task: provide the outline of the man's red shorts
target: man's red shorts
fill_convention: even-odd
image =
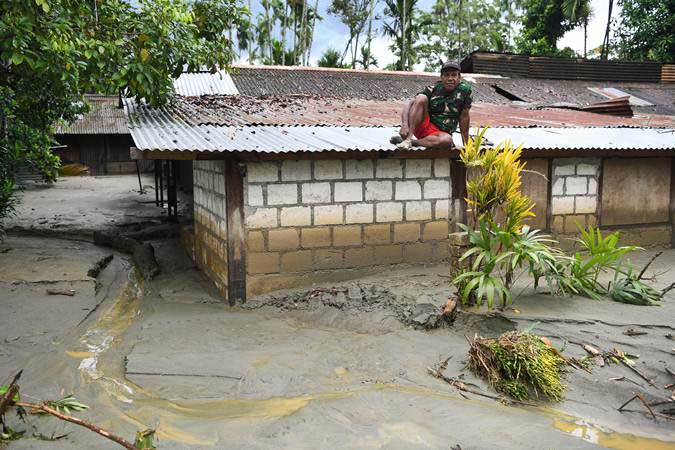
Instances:
[[[418,139],[421,139],[428,136],[432,135],[441,134],[443,133],[448,134],[438,128],[437,126],[430,122],[429,115],[426,115],[424,121],[419,124],[413,131],[414,136]]]

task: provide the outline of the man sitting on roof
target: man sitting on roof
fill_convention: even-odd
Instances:
[[[463,142],[467,143],[470,119],[469,113],[472,102],[472,88],[469,83],[461,80],[460,67],[456,61],[448,61],[441,67],[441,80],[427,87],[412,100],[407,102],[402,112],[402,125],[399,132],[399,136],[393,136],[390,141],[400,149],[408,149],[412,146],[418,146],[434,148],[453,148],[452,132],[456,132],[458,123]],[[413,134],[418,139],[413,139]]]

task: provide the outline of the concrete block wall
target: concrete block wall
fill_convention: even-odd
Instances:
[[[553,160],[551,187],[551,228],[553,232],[560,234],[578,233],[577,222],[581,227],[596,226],[597,222],[598,200],[598,191],[601,163],[599,158],[561,158]]]
[[[223,297],[227,297],[228,266],[227,261],[227,229],[226,231],[224,161],[194,161],[193,168],[194,185],[193,190],[194,212],[194,258],[196,263],[214,283]]]
[[[450,197],[450,163],[448,159],[371,159],[367,160],[310,160],[247,163],[245,187],[247,242],[247,284],[249,295],[316,282],[337,281],[362,275],[392,264],[438,262],[448,258],[448,237],[451,212]]]

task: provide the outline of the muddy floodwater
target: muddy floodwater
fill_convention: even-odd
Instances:
[[[174,240],[154,242],[162,273],[150,282],[141,281],[126,256],[117,253],[95,279],[87,271],[112,251],[81,241],[11,236],[0,245],[0,379],[5,380],[22,368],[22,395],[32,399],[56,398],[71,393],[91,408],[77,415],[132,440],[137,429],[154,428],[159,449],[210,448],[243,449],[387,448],[392,449],[556,449],[608,448],[617,449],[675,449],[675,422],[649,417],[637,402],[621,413],[616,409],[635,393],[643,393],[649,401],[664,400],[672,394],[663,387],[675,381],[666,369],[675,370],[675,298],[669,293],[661,307],[642,307],[578,298],[554,298],[526,293],[502,313],[473,310],[460,311],[453,325],[439,324],[428,330],[414,322],[425,304],[442,305],[449,296],[447,266],[416,267],[333,286],[321,286],[269,295],[232,308],[221,301]],[[577,341],[608,350],[615,347],[638,357],[636,367],[653,380],[653,387],[621,364],[592,368],[592,373],[570,369],[565,378],[567,389],[563,403],[539,403],[534,407],[515,407],[460,392],[428,374],[427,368],[450,356],[446,376],[461,377],[481,391],[495,393],[466,369],[467,335],[495,336],[507,330],[522,329],[534,325],[536,333],[547,337],[568,356],[585,356]],[[27,424],[15,424],[28,430],[25,438],[11,443],[10,449],[118,448],[114,444],[86,430],[48,418],[30,416]],[[675,262],[675,251],[669,250],[652,266],[655,273],[669,269]],[[68,435],[51,443],[31,437],[36,430],[45,435]],[[46,289],[73,289],[74,296],[46,295]],[[674,272],[660,276],[658,287],[675,282]],[[634,336],[623,334],[629,329],[646,333]],[[643,253],[637,262],[648,260],[650,253]],[[307,292],[320,292],[305,302]]]

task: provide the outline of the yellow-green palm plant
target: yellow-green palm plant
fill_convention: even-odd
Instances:
[[[483,147],[484,134],[488,128],[482,128],[474,138],[470,138],[468,142],[460,151],[460,159],[470,172],[467,182],[467,203],[472,212],[474,223],[484,220],[491,226],[495,225],[503,219],[502,230],[513,233],[518,233],[526,218],[534,216],[532,210],[534,206],[530,199],[523,195],[520,190],[522,184],[521,175],[525,165],[520,159],[522,152],[522,146],[514,147],[510,141],[504,141],[493,147]]]

